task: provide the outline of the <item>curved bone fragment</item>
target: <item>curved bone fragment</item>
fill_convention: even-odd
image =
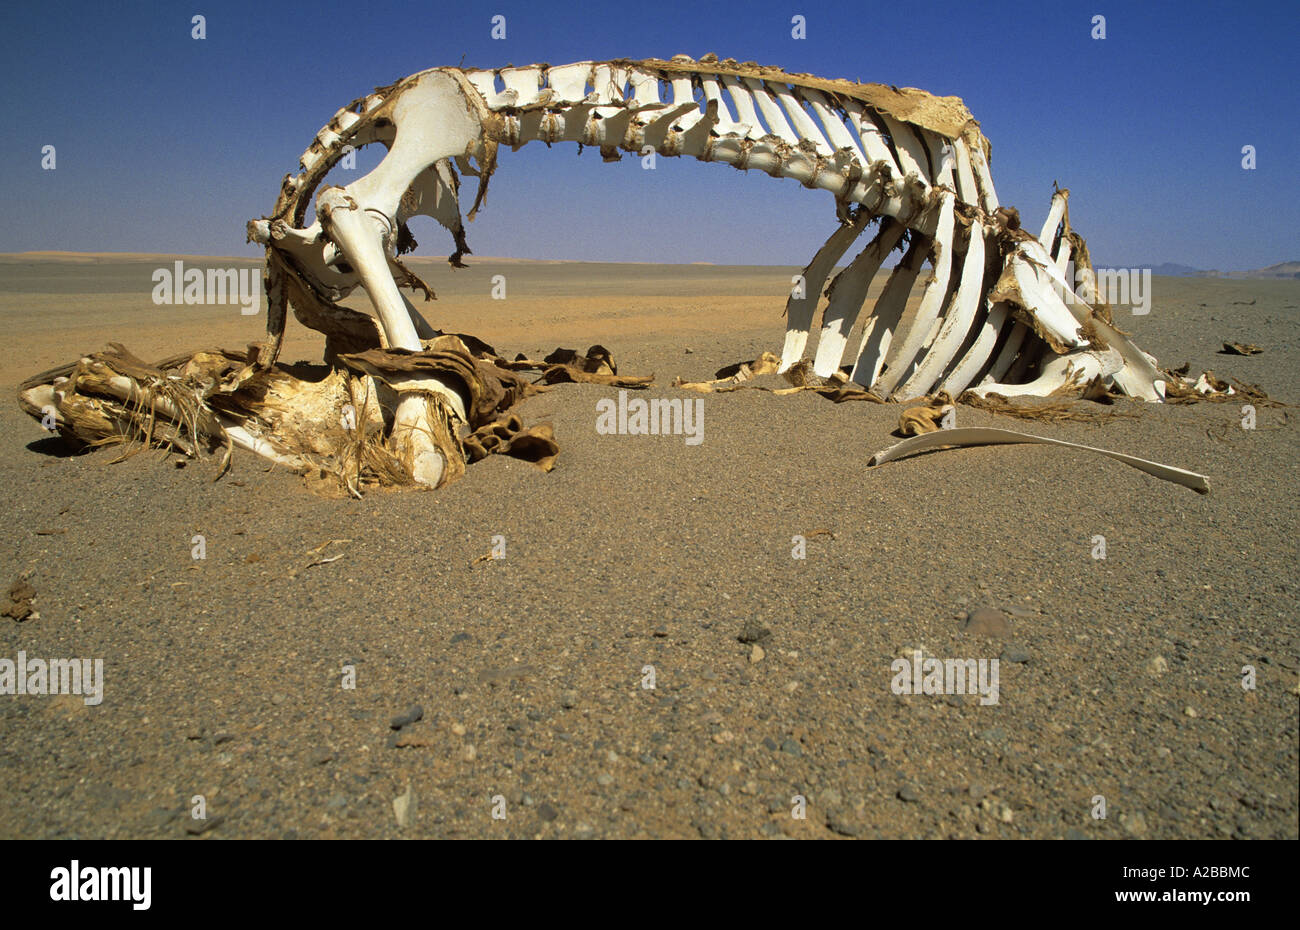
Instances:
[[[941,430],[912,437],[873,455],[868,462],[868,466],[877,466],[915,453],[939,449],[1024,443],[1047,444],[1093,452],[1124,463],[1156,477],[1182,485],[1202,494],[1211,492],[1207,476],[1122,453],[1055,439],[995,428],[955,428]]]

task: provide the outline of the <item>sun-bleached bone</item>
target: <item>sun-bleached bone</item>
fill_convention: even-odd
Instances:
[[[747,125],[749,129],[746,137],[755,142],[763,138],[769,133],[763,126],[757,113],[755,99],[751,91],[742,84],[739,78],[732,75],[721,75],[720,79],[728,94],[736,111],[739,123]]]
[[[849,100],[844,105],[851,125],[858,136],[864,154],[871,163],[882,163],[888,166],[892,175],[902,177],[898,164],[887,144],[882,131],[875,119],[860,102]]]
[[[978,204],[980,200],[979,188],[976,182],[969,149],[961,136],[948,141],[953,150],[956,188],[960,200],[965,203]]]
[[[926,186],[930,185],[930,171],[928,165],[928,157],[922,143],[914,129],[888,114],[882,114],[885,125],[894,143],[900,168],[905,175],[914,175]]]
[[[828,377],[839,368],[847,341],[864,301],[871,282],[889,253],[900,240],[904,227],[899,223],[890,220],[850,265],[836,276],[827,291],[829,302],[824,314],[820,340],[814,364],[814,372],[821,377]]]
[[[1039,242],[1050,252],[1054,249],[1058,229],[1065,214],[1068,200],[1068,190],[1057,190],[1053,195],[1048,213],[1039,236]]]
[[[847,149],[858,162],[865,165],[867,161],[860,147],[860,143],[842,119],[831,111],[831,105],[821,93],[814,89],[802,89],[801,94],[815,112],[829,142],[836,150]]]
[[[800,292],[793,289],[786,306],[787,330],[779,370],[783,374],[802,358],[812,321],[827,278],[837,263],[866,227],[871,217],[865,209],[852,222],[841,225],[829,238],[802,272],[803,286]]]
[[[873,387],[874,391],[882,397],[890,397],[911,371],[915,359],[938,316],[942,301],[947,292],[952,263],[952,250],[954,231],[954,194],[944,190],[941,201],[941,216],[931,250],[933,273],[924,286],[921,302],[911,324],[903,333],[903,338],[894,343],[892,361]]]
[[[957,287],[940,329],[921,362],[900,388],[899,393],[905,397],[919,396],[928,393],[947,368],[969,332],[982,296],[985,267],[984,228],[979,220],[974,220],[970,226],[967,245]]]
[[[922,236],[914,236],[903,258],[894,268],[864,325],[861,343],[857,359],[850,375],[850,380],[865,386],[873,385],[880,375],[893,340],[894,332],[902,316],[914,283],[922,267],[929,248],[929,240]]]
[[[967,351],[940,384],[938,390],[952,397],[959,397],[989,364],[989,360],[1009,314],[1009,307],[1004,301],[990,307],[978,327],[975,340]],[[987,296],[981,296],[981,301],[987,303]]]
[[[1083,387],[1095,377],[1106,377],[1113,374],[1124,365],[1119,352],[1113,349],[1099,350],[1083,350],[1062,355],[1054,355],[1042,365],[1039,377],[1032,381],[1023,384],[986,382],[970,390],[976,395],[982,397],[995,393],[1005,396],[1049,396],[1068,387]]]
[[[501,70],[500,75],[507,91],[513,91],[515,95],[514,105],[521,108],[531,106],[539,101],[541,91],[542,69],[538,66],[517,68],[506,68]]]
[[[1024,443],[1046,444],[1096,453],[1116,460],[1159,478],[1176,483],[1203,494],[1211,492],[1207,476],[1110,450],[1007,430],[977,427],[941,430],[912,437],[873,455],[868,462],[868,466],[876,466],[919,452],[947,448]]]

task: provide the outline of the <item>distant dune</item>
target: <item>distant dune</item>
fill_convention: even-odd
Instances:
[[[1238,271],[1204,270],[1181,264],[1168,262],[1159,264],[1145,263],[1119,266],[1100,264],[1097,267],[1122,267],[1151,268],[1153,274],[1159,276],[1182,277],[1220,277],[1240,279],[1281,278],[1300,278],[1300,261],[1288,261],[1253,270]]]

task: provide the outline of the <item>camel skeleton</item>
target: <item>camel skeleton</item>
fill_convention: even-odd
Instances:
[[[1070,226],[1067,190],[1057,189],[1038,237],[1020,228],[1019,212],[1000,205],[989,170],[990,144],[961,100],[910,88],[827,79],[711,56],[696,60],[680,55],[671,59],[623,60],[480,70],[444,67],[422,71],[354,101],[337,112],[301,156],[299,173],[285,176],[272,213],[247,224],[248,239],[266,247],[267,342],[240,355],[194,357],[185,365],[197,393],[171,390],[180,376],[139,365],[135,357],[102,355],[31,380],[21,395],[28,410],[71,415],[71,374],[97,392],[77,413],[91,435],[112,440],[131,403],[149,416],[183,422],[193,437],[206,436],[296,468],[304,461],[247,398],[237,411],[231,406],[254,369],[276,380],[278,408],[339,405],[276,367],[288,312],[326,336],[325,361],[364,372],[347,390],[384,408],[382,444],[411,482],[436,487],[463,471],[463,447],[456,437],[483,393],[469,387],[474,361],[452,363],[453,377],[424,364],[442,336],[401,290],[433,291],[399,260],[415,246],[407,224],[415,215],[431,217],[450,232],[456,247],[448,262],[459,268],[468,251],[465,224],[482,207],[501,147],[569,142],[598,149],[606,161],[628,154],[694,158],[763,172],[833,194],[837,224],[795,281],[785,307],[786,331],[777,371],[859,386],[881,401],[927,396],[1077,395],[1088,385],[1147,401],[1227,388],[1165,371],[1116,327],[1098,290],[1085,241]],[[376,143],[388,150],[376,169],[343,187],[325,183],[331,170],[357,149]],[[862,316],[870,283],[896,248],[903,253],[869,312]],[[359,286],[373,305],[374,317],[338,303]],[[462,216],[460,177],[478,178],[468,216]],[[305,411],[292,426],[297,439],[313,431]],[[1077,287],[1065,278],[1072,262],[1079,270]],[[358,363],[356,354],[378,350],[382,356]],[[146,375],[168,395],[141,386]],[[805,359],[815,329],[816,353]],[[385,363],[401,356],[400,372]]]

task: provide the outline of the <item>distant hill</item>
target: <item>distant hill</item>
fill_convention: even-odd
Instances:
[[[1288,261],[1274,264],[1264,268],[1246,271],[1232,271],[1204,270],[1181,264],[1168,262],[1157,264],[1142,264],[1118,266],[1102,264],[1096,265],[1103,268],[1122,267],[1150,268],[1153,275],[1160,276],[1187,277],[1220,277],[1234,279],[1262,279],[1267,278],[1300,279],[1300,261]]]
[[[1275,264],[1268,267],[1245,273],[1248,277],[1258,277],[1300,278],[1300,261],[1289,261]]]
[[[1185,265],[1167,262],[1157,265],[1150,265],[1153,275],[1182,277],[1187,276],[1203,276],[1214,273],[1209,272]],[[1148,267],[1143,264],[1135,267]]]

